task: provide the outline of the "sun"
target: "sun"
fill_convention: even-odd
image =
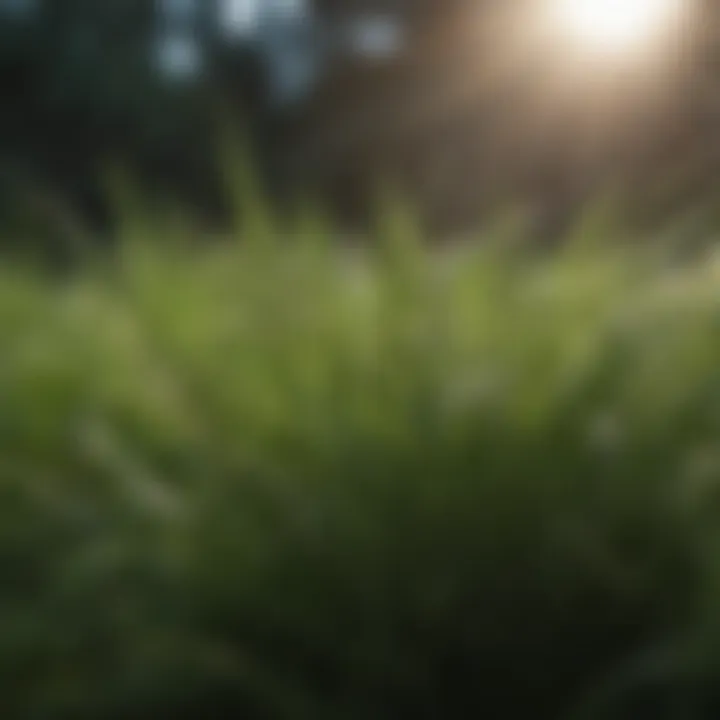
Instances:
[[[586,50],[605,54],[626,53],[647,47],[664,34],[671,31],[681,17],[683,0],[551,0],[553,11],[553,24],[567,39]]]

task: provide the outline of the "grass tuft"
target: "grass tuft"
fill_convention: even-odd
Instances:
[[[717,500],[720,471],[720,301],[713,262],[669,271],[640,253],[599,246],[597,229],[590,244],[533,261],[489,243],[441,255],[425,247],[406,213],[384,213],[379,246],[351,258],[335,251],[320,214],[307,210],[292,241],[199,248],[183,242],[127,242],[112,269],[94,262],[60,285],[25,269],[3,270],[0,285],[0,704],[6,718],[432,718],[712,718],[718,711],[720,564]],[[258,214],[250,225],[266,235],[272,232]]]

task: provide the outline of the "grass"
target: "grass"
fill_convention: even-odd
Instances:
[[[720,626],[720,449],[720,264],[710,261],[668,271],[648,253],[588,244],[533,262],[501,242],[478,245],[447,263],[425,248],[403,214],[387,212],[378,233],[383,242],[347,267],[329,247],[330,234],[309,215],[296,229],[296,242],[279,243],[270,229],[256,223],[252,242],[197,249],[160,230],[128,225],[116,263],[92,262],[61,284],[19,265],[1,269],[0,291],[0,705],[6,718],[344,718],[717,718]]]

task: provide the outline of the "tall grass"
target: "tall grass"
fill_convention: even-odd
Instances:
[[[349,263],[333,251],[330,233],[309,214],[289,242],[280,242],[269,225],[254,227],[264,241],[199,249],[160,229],[129,225],[113,266],[95,262],[59,285],[18,266],[0,270],[0,708],[6,718],[416,718],[717,718],[720,624],[720,495],[720,298],[717,262],[668,271],[646,254],[589,244],[534,262],[492,241],[443,259],[425,247],[406,215],[387,211],[378,230],[380,244]]]

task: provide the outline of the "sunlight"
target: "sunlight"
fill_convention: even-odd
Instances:
[[[631,53],[644,50],[673,29],[682,18],[683,0],[550,0],[552,11],[552,24],[565,38],[585,51],[604,54]]]

